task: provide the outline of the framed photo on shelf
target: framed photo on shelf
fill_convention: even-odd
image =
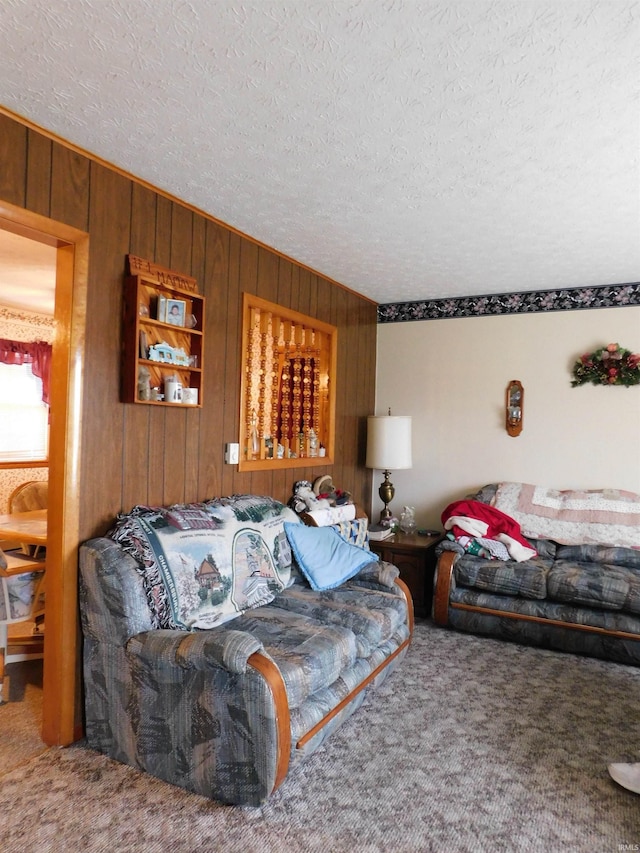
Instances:
[[[166,316],[165,323],[185,327],[186,307],[186,303],[184,300],[174,299],[167,299],[166,308]]]

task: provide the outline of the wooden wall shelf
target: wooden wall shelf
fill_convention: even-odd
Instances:
[[[131,274],[125,278],[122,377],[122,402],[185,408],[202,408],[205,298],[193,290],[182,287],[171,278],[169,283],[152,272]],[[176,376],[183,389],[183,402],[168,402],[165,393],[165,382]],[[150,348],[167,345],[166,360],[148,358]],[[176,320],[186,324],[182,325],[166,321],[167,306],[175,306],[178,310]],[[196,389],[197,403],[185,401],[184,388]],[[140,381],[145,369],[149,374],[150,395],[147,399],[146,383]],[[194,280],[175,276],[180,283]],[[182,352],[189,363],[185,364]],[[175,350],[183,351],[176,356]]]

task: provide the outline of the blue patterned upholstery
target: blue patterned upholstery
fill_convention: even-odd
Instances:
[[[596,544],[566,545],[546,540],[530,540],[538,552],[537,558],[521,562],[492,560],[467,554],[457,543],[445,541],[439,546],[440,554],[435,581],[434,614],[438,623],[459,629],[640,666],[640,550]],[[495,495],[496,485],[488,485],[472,498],[489,503]],[[444,570],[442,557],[447,551],[455,553],[453,566],[449,574]]]
[[[326,592],[315,592],[299,578],[270,602],[211,629],[157,628],[157,617],[151,609],[145,580],[134,557],[113,539],[104,537],[88,541],[80,547],[80,594],[84,649],[86,736],[90,747],[172,783],[223,802],[255,806],[264,801],[281,779],[283,744],[292,739],[283,760],[288,772],[316,749],[362,703],[365,693],[390,674],[404,657],[410,638],[410,611],[404,593],[395,583],[399,570],[387,563],[372,563],[345,585]],[[283,686],[286,705],[284,710],[260,667],[274,665]],[[283,740],[283,718],[288,738]]]
[[[466,555],[457,562],[454,570],[457,582],[462,586],[504,594],[534,599],[544,599],[547,595],[547,582],[549,573],[553,564],[553,559],[539,554],[537,557],[523,562],[492,560],[477,556]]]

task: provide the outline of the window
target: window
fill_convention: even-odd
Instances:
[[[0,463],[44,461],[48,458],[48,439],[49,435],[48,420],[49,407],[42,401],[42,380],[34,376],[30,364],[10,365],[0,363]]]

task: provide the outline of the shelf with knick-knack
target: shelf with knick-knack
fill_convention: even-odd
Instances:
[[[130,274],[125,280],[122,379],[122,402],[155,405],[177,405],[202,406],[203,358],[204,350],[204,297],[197,292],[195,279],[168,270],[129,255]],[[166,394],[164,385],[173,380],[186,392],[187,402],[173,398]]]

